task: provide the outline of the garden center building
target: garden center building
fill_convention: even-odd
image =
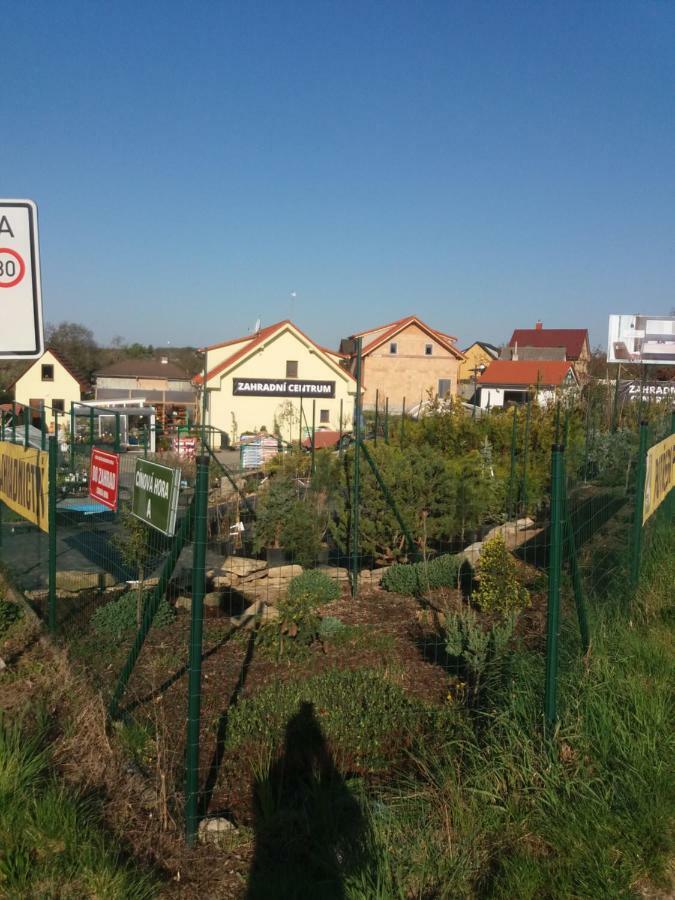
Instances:
[[[285,441],[297,440],[311,431],[313,420],[316,429],[351,430],[356,383],[354,377],[343,365],[347,357],[318,345],[288,319],[244,337],[237,338],[204,348],[206,377],[206,425],[223,433],[235,443],[242,435],[264,431],[277,434]],[[205,383],[203,374],[195,377],[195,383],[201,387]]]

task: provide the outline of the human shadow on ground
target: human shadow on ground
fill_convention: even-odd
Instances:
[[[257,779],[253,789],[255,817],[255,850],[245,900],[304,900],[311,898],[338,900],[345,897],[345,880],[365,872],[370,860],[370,834],[366,818],[333,761],[311,703],[303,703],[297,714],[288,722],[283,753],[264,776]]]

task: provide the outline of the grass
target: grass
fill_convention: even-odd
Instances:
[[[0,720],[0,896],[11,898],[69,898],[94,897],[110,900],[123,897],[132,900],[144,900],[156,896],[155,881],[125,861],[103,829],[95,802],[64,787],[51,772],[49,755],[46,746],[46,725],[29,737],[18,725]]]
[[[560,690],[560,721],[553,735],[545,736],[541,728],[543,659],[525,651],[515,653],[513,679],[493,709],[485,710],[464,734],[448,741],[443,751],[416,758],[416,772],[368,803],[373,864],[348,879],[345,893],[350,898],[387,897],[618,898],[636,896],[636,884],[667,888],[673,843],[675,733],[673,719],[672,617],[669,607],[675,575],[675,542],[671,533],[657,533],[645,566],[644,586],[632,606],[630,618],[616,609],[595,610],[593,650],[587,660],[579,658],[577,635],[570,624],[563,633]]]

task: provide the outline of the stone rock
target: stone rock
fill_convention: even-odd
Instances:
[[[268,570],[268,577],[270,582],[278,582],[289,581],[303,572],[303,567],[300,565],[294,564],[290,564],[272,568]]]
[[[267,563],[263,560],[242,557],[232,556],[226,559],[220,568],[220,574],[232,574],[241,577],[245,577],[254,573],[267,569]]]
[[[200,822],[198,836],[200,841],[205,843],[210,842],[217,843],[222,839],[229,835],[236,834],[238,830],[232,822],[224,817],[219,817],[215,816],[204,819]]]
[[[382,567],[381,569],[372,569],[374,570],[366,569],[360,571],[359,578],[360,583],[374,587],[379,587],[379,586],[384,575],[389,567]]]
[[[181,595],[176,599],[175,604],[175,609],[183,609],[187,611],[191,611],[192,603],[192,598],[189,596]]]
[[[222,594],[218,591],[213,591],[205,594],[203,603],[205,608],[220,608],[222,601]]]
[[[65,570],[56,573],[56,586],[57,590],[76,592],[83,590],[97,589],[102,590],[117,584],[117,580],[111,575],[103,571],[89,571]]]
[[[350,576],[348,568],[330,566],[326,565],[322,565],[316,568],[331,578],[340,581],[349,581]]]
[[[226,573],[224,574],[218,574],[211,577],[211,582],[215,588],[222,588],[235,587],[240,583],[240,578],[236,575],[232,573]]]
[[[534,522],[531,518],[527,517],[514,521],[510,521],[491,529],[484,537],[483,542],[487,541],[497,536],[501,536],[505,543],[507,549],[512,550],[516,549],[522,544],[531,539],[541,529],[535,529]]]
[[[484,542],[476,542],[463,549],[459,555],[464,557],[467,562],[475,569],[478,563]]]

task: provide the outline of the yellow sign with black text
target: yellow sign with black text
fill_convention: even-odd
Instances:
[[[657,444],[648,451],[645,481],[643,513],[643,525],[667,497],[675,482],[675,433]]]
[[[48,532],[48,453],[31,447],[27,448],[7,442],[0,442],[0,499],[11,509],[44,531]]]

